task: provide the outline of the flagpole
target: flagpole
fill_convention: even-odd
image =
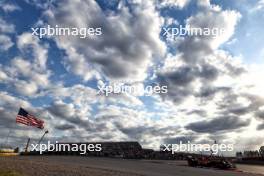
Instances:
[[[25,148],[25,153],[28,153],[28,149],[29,145],[31,139],[29,137]]]
[[[8,134],[6,138],[4,145],[6,145],[6,147],[9,147],[8,144],[9,143],[9,138],[11,133],[11,128],[9,127],[9,131],[8,131]],[[12,147],[10,146],[10,147]]]
[[[7,146],[9,142],[10,132],[11,134],[11,128],[9,128],[9,130],[5,143]]]
[[[44,127],[44,121],[41,120],[36,118],[34,115],[32,115],[26,111],[26,110],[21,107],[20,108],[18,112],[18,116],[17,114],[16,121],[17,123],[21,123],[28,126],[34,126],[40,129],[43,129]],[[48,130],[46,130],[40,139],[38,143],[39,145],[43,139],[48,132]],[[30,139],[29,137],[25,151],[27,152],[29,145]]]
[[[43,140],[45,136],[45,135],[50,131],[46,130],[40,139],[38,143],[39,144],[40,144],[42,140]]]

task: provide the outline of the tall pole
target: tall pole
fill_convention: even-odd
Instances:
[[[40,144],[44,137],[48,132],[48,130],[46,130],[40,139],[38,143],[39,144]]]
[[[11,131],[10,127],[9,130],[5,143],[6,147],[8,147],[9,139]]]
[[[25,148],[25,153],[29,152],[28,151],[29,143],[30,143],[30,139],[29,137]]]

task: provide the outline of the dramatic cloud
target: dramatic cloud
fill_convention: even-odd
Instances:
[[[130,9],[122,3],[120,3],[116,13],[104,13],[95,1],[86,0],[82,2],[71,2],[65,1],[58,4],[57,8],[47,11],[48,24],[52,26],[85,27],[102,28],[102,36],[95,36],[82,39],[74,37],[64,36],[56,37],[55,39],[58,46],[66,51],[67,55],[66,65],[72,72],[83,77],[84,80],[88,80],[94,77],[98,77],[99,73],[101,73],[100,77],[112,78],[113,79],[142,80],[147,77],[147,70],[155,56],[162,56],[165,51],[165,45],[159,38],[159,34],[161,30],[162,20],[151,3],[141,4],[134,3],[132,10]]]
[[[12,24],[7,23],[5,20],[0,17],[0,32],[5,33],[13,33],[15,30],[15,26]]]
[[[260,11],[264,9],[264,0],[259,0],[256,4],[251,10],[251,12],[253,12]]]
[[[14,125],[16,114],[20,106],[25,107],[30,107],[30,104],[24,100],[18,99],[10,95],[6,92],[0,92],[0,100],[1,98],[0,105],[0,113],[1,117],[0,119],[1,125],[4,124],[5,126],[10,128],[11,126],[15,126]]]
[[[159,70],[157,77],[161,84],[168,86],[168,94],[162,96],[172,100],[176,103],[180,103],[189,96],[197,95],[202,96],[209,96],[221,89],[224,85],[215,86],[213,85],[215,81],[225,74],[230,75],[235,75],[237,76],[245,71],[242,66],[236,65],[234,63],[228,54],[217,50],[219,46],[230,38],[234,32],[235,27],[240,17],[240,13],[233,11],[223,11],[217,6],[206,6],[204,10],[193,16],[189,17],[186,21],[186,25],[196,28],[213,28],[224,29],[224,33],[217,36],[187,36],[180,40],[176,46],[179,52],[176,56],[171,56],[167,57],[163,68]]]
[[[4,11],[8,13],[8,12],[12,12],[17,10],[21,10],[22,9],[18,6],[14,4],[8,3],[2,3],[4,2],[0,3],[0,8],[4,9],[2,10]]]
[[[256,112],[255,115],[259,118],[264,120],[264,110],[260,110]]]
[[[215,133],[221,131],[230,130],[234,130],[238,129],[242,127],[248,126],[250,122],[249,120],[242,120],[235,116],[227,116],[223,117],[218,117],[208,121],[202,121],[189,124],[186,128],[192,130],[196,132],[203,133]]]
[[[159,0],[157,4],[158,7],[176,7],[181,9],[185,7],[190,1],[191,0]]]
[[[74,123],[78,125],[86,125],[82,123],[86,123],[88,122],[89,112],[89,108],[86,109],[86,111],[83,109],[79,109],[73,106],[75,105],[71,104],[65,104],[64,102],[58,101],[53,103],[48,109],[50,113],[58,118],[61,118],[68,121],[72,123]]]
[[[173,138],[168,138],[164,139],[164,143],[167,144],[174,144],[185,143],[192,142],[193,144],[195,137],[193,136],[181,136]]]
[[[259,125],[258,125],[257,129],[260,130],[264,130],[264,123]]]
[[[4,35],[0,35],[0,51],[6,51],[7,50],[14,45],[14,44],[8,36]]]
[[[46,46],[42,46],[38,38],[33,36],[29,33],[24,33],[18,37],[17,46],[25,57],[33,58],[33,62],[31,59],[25,59],[21,57],[16,57],[11,60],[11,66],[4,68],[1,76],[3,80],[9,84],[14,86],[17,92],[23,95],[28,95],[28,96],[37,94],[40,89],[46,88],[49,84],[49,78],[50,72],[47,68],[46,70],[47,54],[48,50]]]
[[[55,128],[59,130],[71,130],[75,128],[75,126],[73,125],[67,124],[63,124],[61,125],[57,125]]]

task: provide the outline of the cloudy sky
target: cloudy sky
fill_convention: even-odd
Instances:
[[[156,149],[163,143],[176,143],[180,140],[190,140],[194,143],[212,143],[216,140],[220,143],[231,143],[235,145],[235,150],[257,149],[264,144],[264,84],[263,80],[264,72],[264,36],[262,32],[264,24],[264,0],[104,0],[52,0],[48,2],[44,0],[9,0],[0,2],[0,142],[4,143],[10,130],[9,145],[25,145],[28,136],[37,141],[44,131],[14,123],[19,107],[22,107],[45,121],[45,128],[50,131],[46,139],[65,141],[138,141],[145,147]],[[168,93],[148,95],[115,94],[108,96],[98,95],[97,82],[109,83],[121,81],[133,85],[144,85],[157,84],[161,86],[168,86]],[[48,25],[52,26],[87,27],[102,27],[102,35],[85,39],[74,36],[52,36],[40,38],[31,34],[31,27],[43,27]],[[179,36],[172,40],[163,36],[163,28],[189,25],[204,28],[224,28],[225,32],[217,36]]]

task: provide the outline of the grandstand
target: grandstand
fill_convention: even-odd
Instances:
[[[102,150],[100,151],[87,151],[86,156],[94,156],[111,157],[130,158],[141,158],[142,156],[142,146],[137,142],[130,141],[126,142],[95,142],[75,143],[58,143],[58,145],[63,144],[69,145],[72,146],[73,144],[82,145],[80,144],[85,144],[87,145],[92,144],[96,145],[97,144],[101,144]],[[44,154],[53,155],[80,155],[80,152],[66,151],[49,151],[45,152],[44,153]]]

